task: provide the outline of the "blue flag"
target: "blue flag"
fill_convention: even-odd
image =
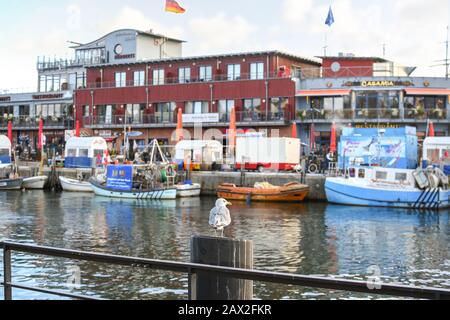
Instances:
[[[330,28],[331,26],[334,22],[335,22],[331,6],[330,7],[329,11],[325,24],[328,25]]]

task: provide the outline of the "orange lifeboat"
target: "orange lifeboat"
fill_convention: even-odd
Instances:
[[[218,196],[220,198],[237,201],[245,201],[249,200],[257,202],[300,202],[305,200],[310,190],[309,186],[295,182],[291,182],[283,186],[274,186],[267,183],[256,183],[254,187],[237,187],[237,185],[225,183],[220,185],[217,190]]]

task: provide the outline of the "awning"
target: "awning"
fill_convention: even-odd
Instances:
[[[406,89],[405,90],[407,95],[433,95],[446,96],[450,95],[450,89],[446,89],[426,88],[408,88]]]
[[[345,96],[350,95],[351,90],[347,89],[336,89],[334,90],[303,90],[297,91],[296,96],[303,97],[309,97],[328,96]]]

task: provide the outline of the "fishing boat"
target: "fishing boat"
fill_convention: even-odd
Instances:
[[[77,179],[73,179],[60,176],[59,179],[60,182],[63,190],[65,191],[74,192],[93,192],[92,186],[91,186],[90,182]]]
[[[5,179],[0,179],[0,191],[7,190],[21,190],[23,181],[23,178],[14,178],[10,179],[4,178]]]
[[[48,177],[46,176],[39,176],[35,177],[25,178],[23,181],[22,187],[25,189],[30,190],[40,190],[44,189],[44,186],[48,179]]]
[[[429,209],[436,210],[450,207],[450,194],[448,177],[439,169],[429,168],[425,170],[419,168],[415,170],[386,168],[380,167],[350,167],[342,177],[333,177],[327,178],[325,185],[327,200],[331,203],[345,205],[364,206],[421,209]]]
[[[99,196],[114,198],[134,199],[141,200],[172,200],[176,199],[177,195],[177,188],[148,189],[132,189],[128,191],[124,190],[115,190],[104,185],[103,185],[94,179],[91,179],[90,183],[95,194]]]
[[[226,183],[219,186],[217,190],[219,198],[223,198],[229,200],[243,201],[270,202],[303,202],[309,193],[310,189],[308,186],[296,182],[292,182],[281,186],[276,186],[266,183],[256,183],[254,187],[238,187],[235,185]]]
[[[199,197],[201,193],[201,185],[197,183],[188,182],[184,182],[186,183],[176,185],[177,193],[177,197],[181,198],[190,197]]]

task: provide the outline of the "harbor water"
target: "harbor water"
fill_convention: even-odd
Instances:
[[[347,279],[366,280],[368,276],[379,274],[383,282],[450,289],[450,215],[448,210],[439,213],[389,209],[335,206],[323,203],[285,204],[257,204],[233,203],[231,209],[233,224],[226,231],[226,236],[254,241],[255,269]],[[59,194],[36,192],[0,192],[0,240],[11,240],[16,242],[154,259],[188,262],[190,258],[190,238],[194,235],[215,235],[208,226],[209,212],[214,205],[215,198],[183,199],[174,201],[152,202],[103,198],[88,194],[63,193]],[[13,253],[13,281],[16,283],[109,299],[188,299],[188,275],[60,259]],[[257,282],[255,286],[255,299],[377,299],[377,295],[370,295],[264,283]],[[56,299],[52,296],[14,289],[14,299]],[[78,286],[69,283],[75,269],[79,271],[81,281]],[[3,266],[0,260],[0,275]],[[0,288],[0,299],[4,288]]]

